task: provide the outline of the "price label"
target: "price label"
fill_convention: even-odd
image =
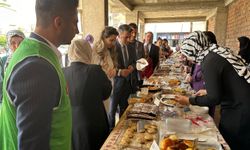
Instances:
[[[159,146],[158,145],[155,140],[154,140],[150,148],[150,150],[160,150]]]
[[[148,88],[146,86],[145,88],[141,88],[141,94],[144,95],[148,95]]]
[[[157,106],[161,105],[160,104],[160,100],[156,98],[154,100],[154,104]]]

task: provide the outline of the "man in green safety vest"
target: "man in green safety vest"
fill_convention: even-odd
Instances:
[[[25,38],[13,55],[6,70],[3,83],[3,100],[0,112],[0,150],[71,150],[71,132],[72,128],[71,109],[65,81],[60,64],[60,53],[56,48],[62,44],[69,44],[74,35],[78,33],[77,22],[77,12],[78,0],[36,0],[36,16],[37,20],[35,30],[29,38]]]

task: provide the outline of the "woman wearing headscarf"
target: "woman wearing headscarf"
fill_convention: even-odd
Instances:
[[[249,71],[250,69],[250,63],[249,65],[250,61],[250,40],[249,38],[245,36],[242,36],[238,38],[239,43],[239,47],[240,49],[238,54],[245,60],[248,65],[247,67]]]
[[[191,75],[189,79],[190,84],[193,89],[197,92],[201,90],[205,90],[205,84],[201,68],[200,64],[196,63],[195,62],[192,66],[191,73]],[[213,32],[209,31],[204,31],[203,33],[206,35],[207,39],[210,44],[217,44],[216,36],[215,36]],[[210,108],[209,106],[209,115],[214,118],[215,108],[215,106],[211,106]]]
[[[221,118],[219,126],[219,130],[229,145],[233,150],[249,149],[250,145],[250,127],[249,129],[250,121],[250,99],[249,101],[250,93],[250,72],[247,70],[246,65],[242,59],[237,55],[232,54],[230,49],[221,47],[215,44],[209,44],[205,35],[201,31],[197,31],[192,33],[184,40],[181,48],[181,52],[185,55],[191,60],[201,64],[202,71],[204,76],[206,91],[207,89],[207,95],[194,97],[176,96],[176,100],[182,104],[189,104],[203,106],[214,106],[221,103]]]
[[[5,58],[3,58],[4,64],[4,68],[6,69],[8,65],[10,60],[12,57],[12,55],[19,46],[21,42],[22,42],[25,37],[24,33],[22,31],[18,30],[11,30],[9,31],[8,31],[6,35],[7,41],[7,46],[9,49],[9,55]]]
[[[2,95],[2,89],[4,74],[4,72],[8,65],[10,60],[12,57],[12,55],[18,47],[25,37],[24,33],[22,31],[18,30],[9,30],[6,35],[8,51],[8,52],[9,53],[1,58],[0,56],[0,105],[1,107]]]
[[[90,64],[92,56],[92,50],[88,42],[82,39],[78,39],[72,41],[68,51],[69,59],[71,63],[69,67],[64,68],[64,72],[66,80],[68,84],[69,91],[69,95],[71,100],[72,110],[72,150],[96,150],[100,148],[109,134],[109,129],[107,117],[103,103],[103,100],[107,98],[110,94],[112,89],[111,83],[104,72],[99,65]]]

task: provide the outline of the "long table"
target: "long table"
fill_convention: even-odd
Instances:
[[[192,124],[192,130],[196,130],[196,133],[174,133],[181,136],[185,136],[198,137],[201,139],[205,137],[205,139],[210,140],[210,139],[215,140],[215,142],[219,144],[220,146],[219,150],[230,150],[230,148],[220,133],[215,124],[212,118],[207,114],[202,114],[200,115],[196,113],[190,112],[184,112],[185,108],[178,108],[176,106],[176,110],[177,110],[182,113],[182,114],[177,117],[173,117],[171,118],[176,120],[181,119],[191,120]],[[116,126],[110,134],[103,145],[101,149],[104,150],[114,150],[123,149],[120,145],[119,142],[121,139],[127,127],[127,120],[128,122],[127,114],[129,111],[133,106],[134,105],[129,105],[127,109],[122,116]],[[160,80],[164,82],[167,80],[164,76],[179,76],[181,77],[183,81],[183,76],[179,75],[176,72],[178,69],[177,65],[174,66],[171,72],[169,72],[170,68],[166,67],[166,64],[162,64],[164,65],[161,65],[159,70],[161,69],[160,73],[156,71],[154,75],[157,75],[159,79]],[[157,122],[158,126],[159,137],[157,143],[158,145],[162,137],[159,135],[164,133],[167,132],[161,128],[163,127],[167,129],[168,131],[168,127],[166,121],[167,119],[172,117],[165,117],[160,116],[160,112],[158,118],[153,122]],[[153,98],[153,101],[147,103],[153,103],[156,98],[155,96],[160,94],[162,93],[156,93]],[[159,109],[161,109],[167,107],[161,103],[159,105]],[[135,148],[127,148],[125,147],[124,149],[137,149]],[[155,85],[156,84],[160,84],[155,81],[153,81]],[[152,78],[157,78],[156,76],[152,76]],[[161,68],[166,68],[165,72],[164,73],[164,69]],[[137,148],[140,149],[146,149],[144,148]],[[198,121],[193,119],[199,119],[198,120]],[[192,118],[192,116],[196,117]],[[171,61],[174,62],[174,60]]]

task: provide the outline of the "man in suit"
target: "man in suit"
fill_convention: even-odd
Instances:
[[[114,78],[114,85],[113,94],[111,97],[109,116],[109,120],[110,128],[112,129],[115,125],[115,115],[117,110],[117,106],[119,106],[120,113],[120,117],[122,115],[126,108],[127,108],[128,104],[127,100],[132,91],[131,82],[131,77],[133,72],[135,68],[135,52],[131,47],[129,44],[131,29],[128,25],[124,24],[120,26],[119,26],[118,30],[119,34],[118,39],[116,43],[116,47],[115,50],[117,54],[118,66],[117,65],[118,72],[116,76]]]
[[[131,32],[130,40],[130,44],[134,49],[136,53],[136,60],[141,59],[139,58],[144,58],[145,56],[144,50],[143,43],[135,39],[137,38],[138,28],[136,24],[134,23],[130,23],[129,26],[130,26],[132,31]]]
[[[138,60],[145,57],[144,48],[143,43],[137,40],[136,41],[137,36],[138,28],[136,24],[134,23],[130,23],[129,25],[131,28],[132,29],[130,39],[130,44],[132,48],[133,48],[135,52],[135,56],[136,60]],[[142,84],[142,79],[141,81],[139,73],[136,69],[133,73],[132,78],[132,84],[131,82],[133,89],[132,93],[133,92],[134,94],[138,88],[139,87],[137,86]]]
[[[0,150],[67,150],[71,149],[71,141],[72,123],[71,108],[66,83],[59,61],[61,57],[60,52],[56,49],[62,44],[69,44],[74,36],[79,32],[77,26],[78,19],[77,14],[78,0],[36,0],[36,6],[35,6],[37,22],[36,23],[35,31],[31,33],[30,37],[23,40],[13,55],[6,70],[3,85],[3,102],[0,111]]]
[[[149,56],[152,60],[153,64],[153,69],[155,69],[159,64],[159,47],[153,44],[153,33],[151,32],[147,32],[145,36],[145,41],[144,45],[145,49],[149,52]]]

